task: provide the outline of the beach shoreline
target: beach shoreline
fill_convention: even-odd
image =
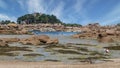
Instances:
[[[15,61],[10,62],[12,61],[0,61],[0,68],[107,68],[105,67],[110,68],[119,68],[120,64],[120,59],[109,59],[113,61],[112,62],[108,62],[95,64],[87,64],[89,63],[85,64],[78,64],[80,63],[74,64],[66,64],[59,62],[29,62]]]

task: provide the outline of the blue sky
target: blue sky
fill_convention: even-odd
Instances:
[[[18,17],[22,16],[22,15],[30,13],[39,12],[49,14],[53,14],[57,16],[60,20],[66,23],[78,23],[84,25],[88,24],[89,23],[93,23],[98,22],[102,25],[110,25],[120,23],[120,0],[0,0],[0,20],[4,20],[8,19],[9,20],[16,21]]]

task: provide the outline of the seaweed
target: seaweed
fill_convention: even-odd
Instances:
[[[32,53],[30,54],[25,54],[22,56],[45,56],[41,54]]]
[[[107,47],[103,47],[108,49],[111,50],[120,50],[120,46],[111,46]]]

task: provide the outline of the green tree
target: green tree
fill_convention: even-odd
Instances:
[[[53,15],[42,14],[36,13],[35,15],[33,14],[27,14],[22,16],[17,19],[17,21],[20,25],[22,21],[24,21],[28,24],[41,23],[52,23],[50,24],[59,23],[63,23],[58,19],[57,18],[57,17]]]
[[[120,26],[120,23],[118,23],[117,26]]]

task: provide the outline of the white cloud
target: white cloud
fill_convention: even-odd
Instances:
[[[74,6],[74,8],[76,12],[81,12],[79,11],[83,10],[84,6],[83,6],[86,1],[87,0],[76,0],[76,2]]]
[[[113,9],[104,16],[101,20],[102,20],[101,23],[102,25],[111,24],[116,24],[120,22],[120,8],[119,10],[120,6],[120,3],[118,3]]]
[[[55,8],[55,9],[52,10],[51,14],[53,14],[57,16],[57,17],[61,17],[63,13],[64,6],[65,6],[64,2],[61,1]]]
[[[17,1],[20,6],[20,8],[25,9],[25,5],[24,1],[20,0],[17,0]]]
[[[2,0],[0,0],[0,8],[6,9],[7,8],[7,4]]]
[[[44,7],[43,0],[28,0],[27,2],[28,8],[28,12],[31,13],[36,12],[40,12],[45,13],[46,12]]]
[[[0,14],[0,20],[7,20],[16,21],[17,20],[16,17],[12,16],[8,16],[4,14]]]
[[[80,15],[81,23],[82,24],[87,24],[92,22],[92,21],[87,14],[90,13],[87,11],[91,10],[92,6],[93,8],[94,6],[98,1],[99,3],[99,0],[89,0],[91,1],[85,0],[76,0],[74,7],[75,11],[78,15],[79,17]],[[93,22],[94,22],[94,21],[93,20]]]

